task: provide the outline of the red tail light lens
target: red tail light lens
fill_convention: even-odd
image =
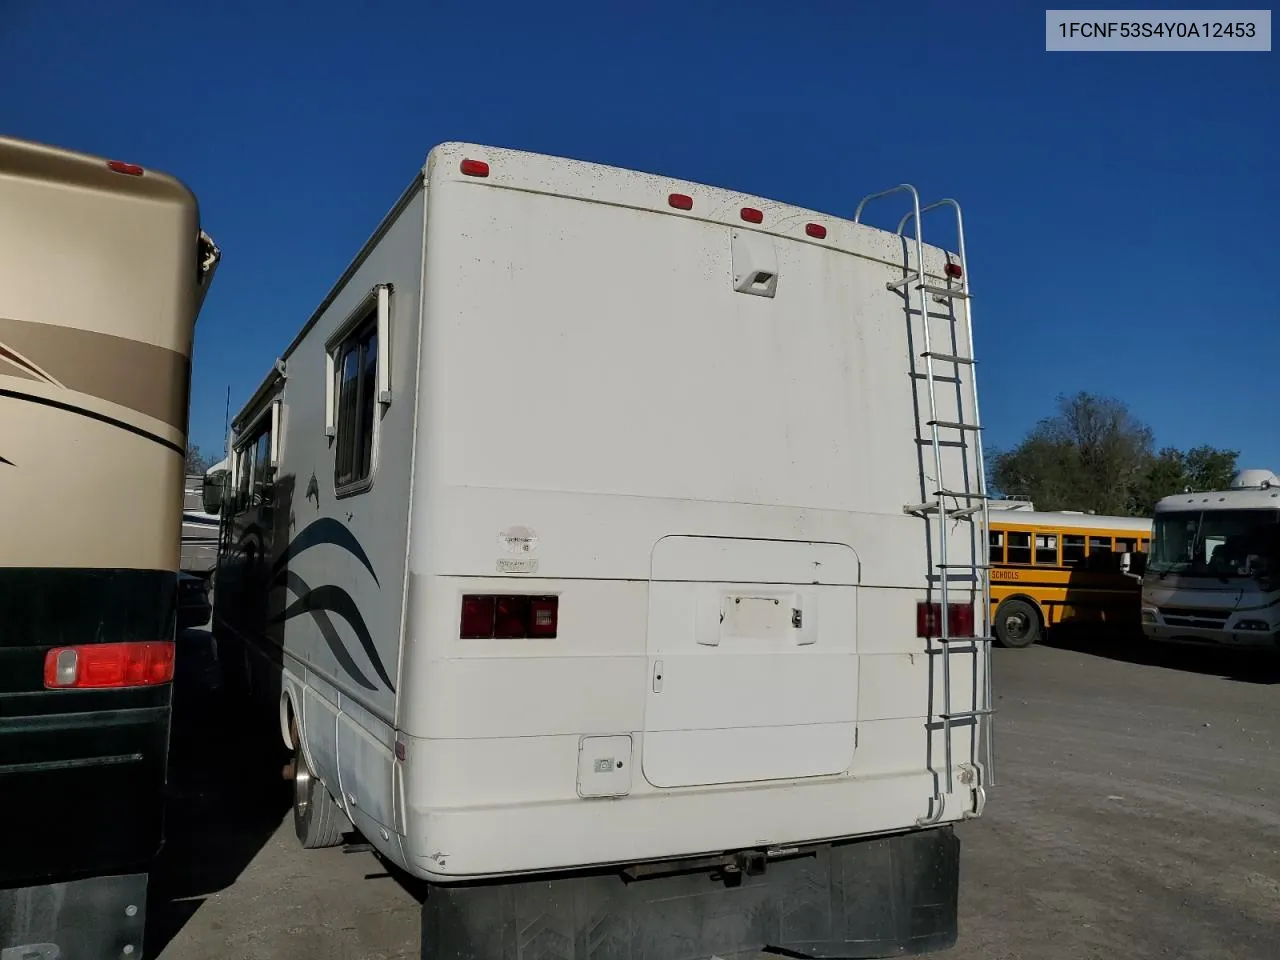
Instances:
[[[972,637],[974,633],[974,608],[972,604],[951,604],[948,608],[948,634],[952,637]]]
[[[949,262],[944,266],[944,271],[947,276],[956,279],[963,277],[963,269],[960,263]]]
[[[502,639],[553,638],[557,636],[558,618],[558,596],[506,595],[498,596],[484,595],[467,595],[462,598],[461,639]]]
[[[460,164],[460,172],[465,175],[476,177],[487,177],[490,171],[487,162],[469,159],[463,159]]]
[[[531,598],[529,628],[531,637],[556,637],[558,622],[558,598],[554,597]]]
[[[495,608],[495,598],[491,596],[464,596],[462,602],[462,611],[460,633],[461,638],[466,639],[489,638],[493,637]]]
[[[972,637],[974,633],[974,608],[972,604],[948,604],[947,631],[948,638]],[[940,636],[942,632],[941,604],[919,602],[917,606],[917,636],[923,638]]]
[[[670,206],[677,209],[688,210],[692,209],[693,205],[693,201],[691,197],[687,195],[676,193],[669,194],[668,201]]]
[[[827,234],[827,229],[823,225],[815,223],[807,223],[805,229],[806,235],[813,238],[822,239],[826,238]]]
[[[741,219],[751,223],[760,224],[763,220],[763,214],[761,210],[755,208],[743,207],[740,212]]]
[[[917,607],[917,614],[916,618],[917,628],[917,637],[924,638],[935,636],[940,632],[940,604],[918,602]]]
[[[496,597],[496,610],[493,637],[505,639],[519,638],[527,636],[530,608],[529,598],[521,596]]]
[[[51,689],[120,688],[163,684],[171,681],[174,675],[175,647],[174,642],[150,642],[94,644],[55,648],[46,653],[44,668],[44,686]]]

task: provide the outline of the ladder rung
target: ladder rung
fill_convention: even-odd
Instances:
[[[912,514],[922,513],[933,514],[940,512],[937,502],[904,505],[903,513]],[[981,506],[958,508],[947,512],[948,518],[963,519],[970,518],[981,510]]]
[[[982,501],[991,499],[989,495],[981,493],[945,490],[939,490],[934,492],[936,496]]]
[[[916,289],[922,289],[927,293],[940,297],[948,299],[957,299],[964,300],[969,298],[969,294],[963,290],[936,286],[926,284]]]
[[[890,290],[900,289],[919,279],[919,273],[912,272],[906,276],[897,280],[886,283],[886,288]]]
[[[982,427],[975,424],[969,424],[958,422],[938,420],[926,421],[926,426],[936,426],[971,431],[980,431]]]
[[[982,716],[988,716],[994,714],[995,710],[979,710],[975,711],[967,711],[956,713],[937,715],[943,720],[949,722],[966,719],[975,719]]]
[[[954,644],[987,643],[993,642],[994,638],[989,636],[982,636],[978,637],[938,637],[932,638],[949,645]]]
[[[983,564],[949,564],[935,564],[936,569],[959,569],[988,570],[992,568],[989,565]]]
[[[964,356],[947,354],[933,351],[926,351],[920,354],[921,357],[961,364],[973,365],[977,363],[976,359]]]

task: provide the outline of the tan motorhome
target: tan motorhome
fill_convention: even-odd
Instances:
[[[0,548],[0,821],[14,825],[0,857],[0,954],[30,956],[141,955],[148,869],[161,843],[173,665],[191,355],[194,326],[221,254],[201,226],[196,197],[171,176],[138,166],[21,140],[0,137]]]

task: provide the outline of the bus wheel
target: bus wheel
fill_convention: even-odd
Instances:
[[[999,605],[994,620],[994,628],[995,636],[1000,645],[1007,648],[1022,648],[1032,645],[1040,639],[1041,625],[1039,614],[1032,604],[1020,599],[1009,599]]]
[[[347,825],[345,815],[339,808],[324,785],[313,775],[300,748],[295,752],[293,766],[293,816],[296,835],[304,849],[314,849],[335,846],[342,842],[344,829]]]

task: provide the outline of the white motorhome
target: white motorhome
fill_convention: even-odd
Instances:
[[[1155,507],[1151,556],[1143,578],[1142,599],[1143,630],[1149,638],[1162,641],[1274,648],[1280,635],[1280,480],[1270,470],[1245,470],[1236,475],[1228,490],[1174,495],[1161,499]]]
[[[337,844],[353,827],[389,861],[434,885],[424,907],[424,949],[436,957],[565,954],[601,937],[644,944],[646,956],[721,955],[768,945],[828,956],[898,955],[939,949],[955,942],[958,845],[953,824],[982,814],[990,768],[985,499],[960,209],[952,200],[924,207],[909,185],[867,197],[850,220],[686,181],[505,149],[452,143],[439,146],[235,419],[228,482],[211,475],[208,504],[225,515],[214,620],[220,658],[269,708],[294,759],[296,829],[305,847]],[[958,230],[956,255],[918,238],[920,214],[939,207]],[[866,202],[896,196],[908,210],[896,232],[859,223]]]

